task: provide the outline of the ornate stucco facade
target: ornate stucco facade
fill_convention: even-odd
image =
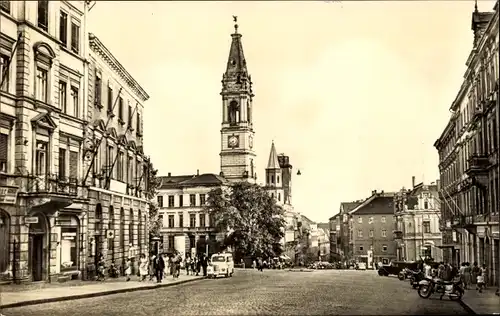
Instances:
[[[114,203],[116,208],[134,209],[132,220],[126,219],[135,232],[147,231],[147,208],[143,193],[127,192],[116,186],[101,186],[96,184],[93,172],[87,175],[93,156],[93,147],[99,137],[95,130],[98,112],[94,102],[94,83],[92,79],[94,66],[109,67],[108,77],[126,90],[132,85],[138,85],[115,59],[111,61],[96,58],[95,36],[89,39],[86,20],[89,9],[89,1],[3,1],[0,10],[0,51],[2,76],[0,128],[0,276],[3,280],[20,282],[33,281],[66,280],[72,278],[92,277],[95,255],[99,252],[107,254],[109,260],[123,257],[128,250],[123,248],[116,252],[107,251],[106,239],[113,226],[109,227],[107,205]],[[133,139],[137,143],[126,150],[142,159],[142,142],[129,134],[123,137],[120,145],[125,149]],[[147,94],[135,91],[127,96],[142,103],[147,99]],[[141,237],[137,245],[146,246],[145,239]],[[107,125],[116,129],[116,121]],[[126,134],[122,129],[116,135]],[[122,79],[125,72],[128,80]],[[96,220],[95,212],[101,217]]]

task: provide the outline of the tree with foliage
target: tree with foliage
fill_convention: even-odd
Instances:
[[[161,225],[159,216],[158,212],[158,208],[156,204],[155,197],[157,195],[160,184],[160,179],[157,178],[158,170],[154,168],[152,163],[149,158],[145,160],[146,167],[144,171],[146,173],[144,181],[146,182],[145,191],[145,196],[148,201],[149,205],[149,234],[150,238],[160,236],[160,231]]]
[[[221,245],[223,249],[231,247],[235,253],[235,260],[248,256],[276,257],[280,255],[282,250],[280,241],[284,236],[283,229],[285,225],[284,211],[268,193],[264,188],[258,185],[244,182],[238,182],[225,187],[215,189],[209,192],[205,209],[213,218],[216,231],[225,235]]]

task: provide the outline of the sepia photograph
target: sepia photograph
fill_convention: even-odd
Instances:
[[[500,209],[499,0],[268,1],[111,1],[1,0],[0,5],[0,316],[258,315],[500,315]]]

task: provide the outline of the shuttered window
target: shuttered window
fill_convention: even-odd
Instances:
[[[78,174],[78,152],[70,151],[69,168],[69,173],[70,177],[74,179],[77,178]]]
[[[48,29],[48,0],[41,0],[43,1],[38,1],[38,27],[39,27],[45,31],[49,30]]]

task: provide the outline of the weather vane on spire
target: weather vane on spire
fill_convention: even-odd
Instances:
[[[237,21],[238,17],[234,15],[233,16],[233,20],[235,23],[234,28],[235,26],[235,33],[237,33],[238,26]]]

